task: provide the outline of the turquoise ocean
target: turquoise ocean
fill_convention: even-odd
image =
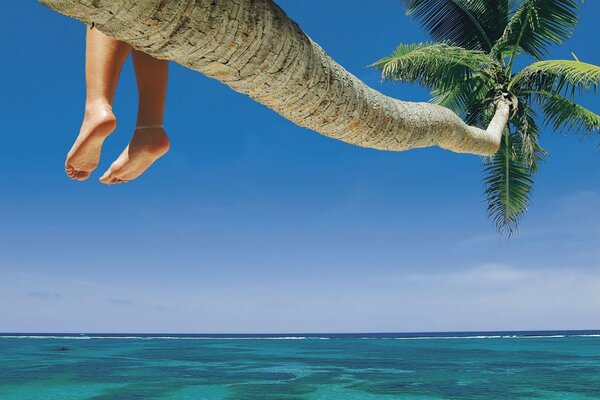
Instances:
[[[138,399],[260,400],[321,400],[464,399],[566,399],[571,400],[600,399],[600,331],[512,332],[409,334],[366,334],[220,335],[186,335],[0,334],[0,400],[55,399],[133,400]]]

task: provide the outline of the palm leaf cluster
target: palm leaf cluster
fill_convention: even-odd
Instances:
[[[469,124],[485,128],[493,117],[497,100],[501,95],[516,100],[499,151],[484,161],[484,185],[489,214],[501,234],[510,237],[516,232],[520,218],[525,214],[529,205],[534,182],[533,178],[539,163],[547,154],[539,142],[542,124],[556,131],[575,132],[584,135],[600,133],[600,116],[576,103],[574,98],[583,91],[596,91],[600,82],[600,67],[580,61],[576,56],[573,60],[543,60],[550,46],[559,44],[570,38],[578,22],[578,10],[582,0],[403,0],[409,16],[414,17],[436,42],[399,45],[393,53],[372,65],[381,70],[383,79],[420,84],[432,90],[433,101],[454,110]],[[513,69],[515,59],[522,54],[537,60],[519,71]]]

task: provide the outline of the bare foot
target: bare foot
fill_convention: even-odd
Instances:
[[[152,164],[169,150],[170,144],[169,140],[162,126],[137,127],[132,139],[127,147],[100,179],[101,182],[108,184],[122,183],[127,182],[138,177]]]
[[[65,172],[70,178],[82,181],[88,178],[93,170],[97,167],[101,152],[102,145],[105,139],[116,128],[116,119],[109,104],[100,104],[88,108],[78,136],[67,156],[65,164]]]

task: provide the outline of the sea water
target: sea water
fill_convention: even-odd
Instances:
[[[565,399],[569,400],[600,399],[600,332],[513,332],[479,333],[309,335],[55,335],[0,334],[0,400],[57,399],[131,400],[138,399],[259,400],[313,400],[472,399]]]

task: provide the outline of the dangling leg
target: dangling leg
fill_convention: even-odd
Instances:
[[[132,55],[137,81],[139,96],[139,105],[137,121],[137,125],[131,141],[127,147],[100,179],[104,183],[110,184],[126,182],[138,177],[153,163],[169,150],[169,140],[163,128],[163,120],[168,72],[168,62],[164,60],[158,60],[142,52],[133,50]]]
[[[88,28],[86,39],[86,63],[85,67],[86,81],[86,99],[84,119],[78,136],[66,159],[65,168],[67,174],[71,179],[83,180],[87,179],[92,171],[97,167],[104,139],[116,128],[116,119],[111,109],[120,72],[125,61],[131,49],[129,45],[105,35],[97,29]]]

